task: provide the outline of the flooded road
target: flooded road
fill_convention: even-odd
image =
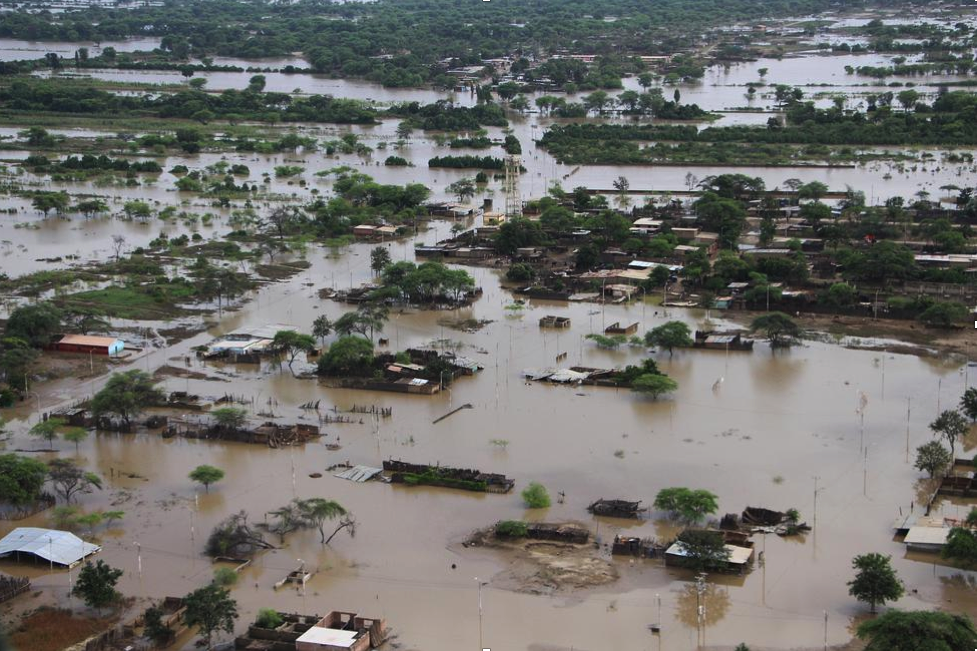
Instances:
[[[474,529],[508,518],[575,520],[599,528],[584,507],[599,496],[651,501],[660,488],[677,485],[708,489],[720,496],[720,513],[741,511],[745,506],[800,509],[803,520],[813,523],[814,477],[820,478],[815,532],[799,539],[755,538],[767,561],[745,577],[715,577],[705,634],[708,645],[820,646],[827,610],[829,644],[849,639],[851,620],[864,612],[847,594],[851,556],[868,551],[891,553],[900,576],[914,592],[897,604],[907,608],[953,603],[955,609],[977,608],[969,573],[907,557],[903,545],[892,541],[890,523],[918,497],[907,450],[930,439],[927,422],[957,399],[970,379],[958,361],[891,355],[869,352],[820,343],[774,354],[763,344],[753,354],[692,351],[657,356],[660,366],[681,385],[672,399],[654,401],[614,389],[526,384],[519,374],[526,367],[552,366],[557,353],[567,352],[569,363],[606,368],[642,359],[641,350],[601,351],[582,337],[614,321],[640,323],[639,333],[665,321],[659,307],[534,303],[517,317],[503,307],[512,301],[490,269],[471,270],[486,294],[471,308],[451,313],[412,312],[393,316],[383,332],[395,348],[427,344],[443,335],[487,367],[478,376],[458,379],[449,394],[427,397],[331,389],[268,365],[233,370],[192,362],[214,380],[165,379],[165,388],[215,397],[228,393],[254,399],[254,411],[271,411],[284,423],[316,418],[297,406],[313,399],[340,409],[371,403],[393,408],[393,417],[379,423],[328,425],[322,442],[290,450],[134,435],[100,434],[81,445],[80,460],[107,478],[106,490],[81,499],[86,510],[113,507],[127,512],[115,529],[100,533],[104,560],[127,570],[120,589],[128,595],[181,595],[206,581],[213,569],[201,552],[207,533],[224,516],[245,508],[254,522],[296,496],[334,498],[357,514],[356,538],[339,536],[323,550],[314,531],[291,534],[283,549],[260,555],[233,590],[243,613],[242,628],[260,606],[311,613],[341,608],[387,617],[406,647],[446,651],[476,644],[478,625],[476,583],[501,571],[506,561],[488,551],[448,550]],[[552,597],[519,594],[489,586],[483,590],[485,647],[525,649],[536,643],[588,649],[607,648],[608,635],[623,649],[695,649],[694,600],[688,573],[658,567],[657,562],[615,560],[623,579],[600,590]],[[306,330],[317,314],[340,315],[341,305],[315,298],[316,287],[364,282],[369,278],[369,246],[355,245],[341,258],[310,251],[311,269],[286,283],[266,288],[239,312],[226,315],[212,331],[133,363],[138,369],[182,363],[183,355],[218,332],[282,321]],[[516,492],[504,496],[346,482],[323,471],[339,461],[375,465],[388,458],[479,468],[516,478]],[[517,492],[531,480],[566,493],[566,501],[541,513],[525,511]],[[271,588],[299,559],[320,569],[305,593]],[[227,469],[226,480],[197,497],[186,473],[203,462]],[[662,535],[654,520],[636,525],[601,518],[598,535],[605,544],[622,525],[630,535]],[[440,318],[457,316],[493,320],[480,332],[467,334],[441,327]],[[539,330],[536,320],[545,313],[570,316],[573,326],[565,332]],[[67,591],[67,575],[33,569],[36,586]],[[83,397],[99,385],[64,382],[51,400]],[[661,595],[664,632],[658,640],[646,628],[656,620],[657,595]],[[860,391],[868,396],[863,442],[855,409]],[[675,310],[670,316],[701,327],[707,315]],[[433,426],[431,421],[464,402],[475,406]],[[25,422],[7,449],[37,447],[23,435]],[[391,246],[394,260],[411,257],[410,242]],[[136,572],[136,541],[142,546],[143,577]],[[24,567],[0,562],[3,572],[24,572]],[[490,444],[491,438],[510,441],[505,450]],[[432,612],[444,618],[444,626],[431,626]],[[949,504],[946,515],[959,514],[964,507]],[[41,515],[16,524],[44,524]],[[62,456],[74,456],[69,444],[61,443]],[[119,478],[120,470],[140,478]]]

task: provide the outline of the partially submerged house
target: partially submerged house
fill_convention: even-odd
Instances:
[[[0,557],[14,556],[18,560],[25,558],[70,568],[96,552],[100,551],[101,547],[84,541],[77,536],[67,531],[30,527],[18,527],[0,540]]]
[[[721,350],[746,351],[753,351],[754,340],[743,338],[741,333],[737,332],[701,331],[696,330],[694,337],[693,347],[698,348]]]
[[[914,526],[909,528],[903,541],[909,550],[915,551],[934,552],[939,553],[947,543],[947,541],[951,528],[942,526]]]
[[[256,358],[271,351],[274,337],[277,332],[285,330],[296,330],[295,326],[280,324],[271,324],[269,325],[240,329],[217,338],[208,345],[204,354],[207,357],[228,357],[240,361]]]
[[[296,651],[363,651],[381,646],[386,639],[387,632],[384,620],[357,616],[357,614],[352,612],[332,611],[297,638],[295,645]]]
[[[725,544],[724,546],[729,556],[723,563],[723,571],[735,573],[743,573],[749,566],[753,559],[754,551],[753,547],[742,547],[737,545]],[[691,554],[682,541],[676,541],[666,549],[664,556],[666,566],[685,567],[689,565],[691,560]]]

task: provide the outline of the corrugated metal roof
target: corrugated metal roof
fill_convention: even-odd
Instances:
[[[5,556],[17,552],[33,554],[45,560],[67,566],[73,565],[88,556],[99,551],[102,547],[84,541],[70,532],[32,527],[20,527],[15,529],[0,541],[0,556]]]
[[[383,469],[360,465],[357,465],[333,476],[340,478],[360,483],[365,482],[382,472]]]

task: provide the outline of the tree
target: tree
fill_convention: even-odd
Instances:
[[[68,427],[61,436],[67,441],[75,444],[75,454],[78,454],[78,445],[83,441],[88,438],[88,430],[83,427]]]
[[[329,347],[327,352],[319,359],[317,371],[320,375],[333,376],[361,376],[370,374],[374,358],[372,342],[363,338],[350,336],[343,336]]]
[[[210,556],[251,556],[259,549],[274,549],[273,545],[264,540],[261,533],[248,524],[246,512],[241,511],[229,516],[215,526],[208,537],[205,547],[205,552]]]
[[[857,635],[861,640],[869,640],[863,651],[954,651],[977,648],[977,630],[968,616],[936,611],[908,611],[890,610],[877,618],[868,620],[858,626]]]
[[[50,450],[54,451],[53,442],[58,438],[58,430],[65,425],[65,420],[58,418],[50,418],[33,425],[29,431],[29,435],[39,438],[48,442]]]
[[[326,315],[320,315],[313,321],[312,328],[312,335],[320,340],[320,344],[324,344],[324,340],[333,332],[333,325]]]
[[[715,530],[687,529],[678,535],[677,542],[681,543],[686,554],[683,558],[683,565],[697,571],[722,569],[729,558],[730,553],[725,544],[722,532]]]
[[[74,210],[82,214],[88,219],[90,219],[101,213],[108,211],[108,205],[103,201],[95,199],[78,202],[74,207]]]
[[[301,517],[318,530],[320,534],[321,544],[327,545],[337,533],[344,528],[348,528],[352,534],[355,530],[353,527],[355,522],[349,513],[342,505],[335,501],[322,498],[311,498],[298,501],[298,507]],[[327,539],[324,532],[324,525],[326,521],[337,518],[341,518],[339,525]]]
[[[209,493],[209,485],[217,482],[224,478],[225,474],[223,470],[206,464],[204,464],[197,467],[189,473],[188,477],[192,480],[205,486],[205,491]]]
[[[163,611],[159,608],[154,606],[147,609],[144,614],[144,626],[143,633],[145,637],[158,645],[163,645],[168,643],[174,638],[174,632],[163,621]]]
[[[829,189],[827,185],[819,181],[811,181],[811,182],[801,185],[797,191],[799,199],[809,199],[817,203],[827,193]]]
[[[14,454],[1,454],[0,459],[0,501],[18,507],[29,505],[37,499],[47,477],[48,469],[47,465],[40,461],[27,457]]]
[[[951,459],[953,458],[956,440],[964,436],[970,428],[964,416],[955,410],[944,410],[929,426],[934,435],[946,440],[950,449]]]
[[[111,567],[101,560],[97,560],[95,564],[89,561],[81,569],[74,587],[71,593],[82,598],[87,605],[100,611],[104,607],[117,601],[122,596],[115,588],[119,579],[123,574],[123,570]]]
[[[476,188],[474,180],[469,178],[463,178],[448,185],[444,190],[449,194],[455,195],[460,203],[464,203],[467,200],[473,198],[476,192]]]
[[[977,563],[977,534],[971,529],[959,527],[953,527],[948,535],[946,544],[941,551],[943,557],[960,563],[968,567],[970,567]],[[973,513],[973,510],[968,516],[968,524]]]
[[[125,372],[113,374],[101,390],[92,399],[91,408],[96,418],[113,413],[121,418],[127,431],[131,426],[132,420],[146,408],[160,403],[166,399],[164,393],[156,387],[156,381],[150,374],[134,369]]]
[[[663,394],[673,392],[678,389],[678,383],[665,375],[657,374],[643,374],[632,381],[631,386],[632,391],[649,395],[656,399]]]
[[[278,350],[283,352],[288,358],[288,366],[294,376],[293,364],[296,357],[301,353],[308,353],[315,349],[315,339],[312,335],[301,334],[293,330],[283,330],[277,332],[273,339],[273,347]]]
[[[79,493],[91,493],[93,488],[102,489],[101,478],[96,474],[84,470],[68,459],[54,459],[48,462],[48,476],[56,493],[65,499],[65,503],[70,503],[75,495]]]
[[[242,428],[247,421],[247,410],[236,407],[222,407],[212,411],[211,414],[218,428],[225,432],[233,432]]]
[[[853,568],[857,571],[854,579],[848,582],[849,594],[859,600],[869,604],[871,612],[875,614],[877,605],[884,605],[886,601],[895,601],[902,597],[904,588],[891,565],[891,557],[874,552],[856,556],[852,561]]]
[[[237,604],[231,597],[227,590],[212,583],[187,595],[184,601],[186,609],[184,615],[184,623],[189,627],[198,626],[200,632],[204,637],[206,648],[211,649],[213,634],[218,631],[233,632],[235,621],[238,617]]]
[[[545,487],[541,484],[537,482],[532,482],[522,491],[521,496],[527,508],[548,508],[551,503],[550,497]]]
[[[969,387],[964,393],[961,399],[960,410],[973,422],[977,422],[977,388],[973,387]]]
[[[789,347],[798,343],[801,333],[800,329],[789,316],[781,312],[773,312],[755,318],[750,327],[751,332],[763,332],[773,348],[782,347]]]
[[[952,302],[937,302],[930,306],[918,316],[918,320],[927,326],[947,329],[952,328],[957,324],[968,319],[970,314],[969,310],[963,304]]]
[[[53,336],[61,330],[63,313],[51,303],[44,302],[36,304],[20,306],[11,313],[4,330],[5,337],[21,339],[32,347],[42,347],[50,344]]]
[[[823,300],[830,305],[836,308],[844,308],[852,306],[856,301],[858,297],[857,291],[850,285],[846,283],[834,283],[823,296]]]
[[[214,571],[213,584],[223,587],[231,586],[235,584],[239,578],[237,572],[233,569],[229,567],[219,567]]]
[[[930,477],[934,477],[952,464],[952,458],[950,452],[938,441],[931,441],[918,447],[916,456],[915,467],[920,470],[928,472]]]
[[[392,262],[390,253],[387,247],[379,246],[371,250],[371,270],[376,275],[380,275],[384,268],[388,266]]]
[[[94,534],[94,529],[102,522],[103,516],[101,512],[95,511],[76,517],[75,522],[76,524],[88,527],[90,536]]]
[[[131,200],[123,203],[123,211],[127,219],[137,218],[143,221],[149,219],[152,215],[152,209],[148,202],[138,200]]]
[[[659,490],[653,505],[659,510],[666,511],[684,521],[692,523],[700,521],[707,515],[715,513],[718,509],[718,499],[716,495],[704,489],[690,489],[683,487],[672,487]]]
[[[645,337],[645,341],[648,346],[663,348],[668,350],[670,357],[672,356],[674,347],[690,347],[693,343],[690,328],[684,322],[678,321],[670,321],[657,327],[646,333]]]
[[[920,98],[919,92],[913,89],[908,89],[898,93],[896,97],[899,102],[907,113],[914,107]]]

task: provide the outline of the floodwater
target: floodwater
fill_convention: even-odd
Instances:
[[[216,398],[229,393],[247,399],[255,420],[317,421],[298,405],[320,400],[322,410],[372,404],[394,409],[390,420],[326,426],[323,441],[288,450],[137,435],[96,434],[81,444],[77,460],[105,477],[105,490],[80,497],[84,510],[122,509],[123,522],[95,531],[105,561],[126,571],[119,588],[129,596],[182,595],[208,581],[213,568],[202,552],[207,533],[223,518],[244,508],[253,522],[297,496],[334,498],[357,515],[356,537],[341,534],[325,549],[312,531],[291,534],[280,549],[258,555],[233,590],[242,614],[240,632],[261,607],[311,613],[339,609],[388,618],[404,648],[447,651],[465,647],[683,650],[704,646],[794,648],[844,643],[865,610],[846,594],[852,556],[869,551],[888,553],[910,592],[897,606],[977,611],[974,573],[948,567],[927,555],[910,555],[892,537],[891,522],[925,495],[908,452],[931,438],[927,425],[941,409],[954,404],[971,380],[962,360],[859,351],[820,341],[777,354],[761,343],[753,353],[690,351],[656,355],[661,368],[681,385],[673,397],[655,401],[621,390],[527,384],[520,376],[524,368],[551,366],[562,352],[570,364],[609,368],[639,361],[644,349],[600,350],[584,338],[612,323],[640,323],[639,334],[674,317],[697,327],[725,324],[722,314],[662,309],[649,302],[624,307],[534,301],[521,311],[504,309],[513,301],[493,269],[469,269],[485,293],[472,307],[449,312],[408,311],[393,315],[383,331],[392,348],[447,343],[486,365],[481,374],[458,380],[449,393],[428,397],[331,389],[272,365],[236,368],[190,361],[208,380],[165,377],[164,387]],[[801,538],[755,537],[766,561],[745,577],[710,577],[704,630],[697,631],[691,575],[647,561],[614,560],[622,579],[602,588],[552,596],[515,593],[492,583],[508,561],[489,551],[458,549],[471,530],[508,518],[582,521],[608,543],[616,532],[661,537],[671,528],[656,513],[639,523],[592,518],[584,508],[598,497],[651,500],[668,485],[706,488],[720,496],[720,514],[754,506],[798,510],[815,531]],[[56,182],[26,174],[12,177],[35,187],[101,195],[119,212],[124,201],[138,198],[214,217],[212,224],[43,219],[18,196],[5,201],[18,212],[0,218],[0,268],[11,276],[65,264],[42,259],[74,254],[82,261],[107,258],[112,234],[124,234],[131,248],[164,233],[200,232],[207,239],[229,231],[229,211],[175,191],[166,172],[137,188]],[[474,171],[428,169],[428,157],[469,152],[438,147],[432,138],[416,132],[403,149],[394,149],[396,120],[373,126],[293,125],[323,141],[353,131],[371,146],[389,144],[368,158],[313,153],[172,155],[157,159],[165,171],[178,163],[199,169],[223,159],[251,167],[250,183],[272,173],[268,189],[279,197],[255,202],[264,211],[275,201],[311,199],[313,188],[327,195],[332,183],[314,172],[349,164],[385,183],[423,182],[442,198],[447,184]],[[370,245],[357,244],[340,250],[310,248],[301,253],[313,266],[286,282],[263,287],[239,310],[218,315],[206,333],[132,360],[130,367],[182,366],[192,347],[237,328],[283,322],[307,331],[320,313],[338,318],[345,306],[317,298],[318,288],[355,286],[370,280]],[[623,174],[637,190],[685,190],[685,166],[561,166],[532,142],[558,120],[533,114],[513,117],[511,128],[523,145],[522,197],[540,196],[552,182],[606,189]],[[946,184],[975,185],[974,167],[911,163],[843,168],[692,168],[697,177],[734,171],[763,177],[770,188],[792,177],[863,190],[873,203]],[[711,69],[702,84],[680,86],[683,100],[718,110],[744,106],[745,85],[768,66],[767,83],[832,83],[823,91],[874,92],[869,80],[843,75],[853,57],[809,57]],[[390,457],[503,472],[518,482],[513,495],[493,495],[345,482],[324,471],[339,461],[375,465]],[[426,90],[387,90],[364,82],[271,74],[267,87],[381,101],[434,101],[447,95]],[[89,396],[105,380],[56,381],[40,388],[43,410]],[[32,575],[35,585],[67,599],[70,574],[3,561],[0,572]],[[566,501],[541,512],[524,510],[517,493],[531,480],[566,493]],[[413,260],[414,242],[432,243],[448,234],[451,223],[433,222],[414,239],[390,244],[393,260]],[[25,431],[39,418],[25,407],[13,414],[7,450],[37,448]],[[320,570],[304,592],[271,589],[300,560]],[[206,493],[195,488],[185,475],[203,462],[226,469],[228,477]],[[458,332],[438,322],[447,317],[492,320],[476,333]],[[250,74],[205,75],[210,89],[243,87]],[[133,81],[169,83],[169,73],[95,72]],[[303,164],[305,186],[272,176],[280,164]],[[538,318],[551,313],[572,318],[569,331],[539,330]],[[770,112],[726,114],[720,123],[763,123]],[[417,166],[406,170],[377,164],[394,152]],[[44,514],[23,521],[0,523],[0,535],[19,525],[47,525]],[[27,152],[3,151],[9,174]],[[940,506],[946,515],[960,516],[970,506],[951,502]],[[474,406],[434,425],[432,421],[465,402]],[[489,581],[482,591],[482,640],[479,636],[478,581]],[[862,430],[856,410],[862,392],[868,399]],[[65,130],[73,138],[96,138],[98,130]],[[59,456],[76,457],[73,444],[58,442]],[[660,602],[663,632],[655,637],[647,626],[657,621]],[[503,202],[495,181],[485,196]],[[863,55],[859,64],[879,65],[876,55]],[[0,43],[3,56],[17,44],[8,41]]]
[[[604,648],[671,649],[695,649],[694,592],[689,592],[690,575],[647,562],[616,561],[623,579],[602,589],[552,597],[520,594],[492,587],[491,578],[505,566],[493,553],[448,549],[472,530],[508,518],[575,520],[599,528],[584,507],[599,496],[652,501],[659,488],[678,485],[709,489],[720,496],[720,513],[741,511],[747,505],[797,509],[812,524],[815,476],[819,487],[816,530],[802,539],[756,538],[767,562],[744,578],[714,577],[704,635],[709,645],[821,646],[827,610],[829,644],[847,641],[851,622],[864,612],[847,594],[851,556],[868,551],[887,552],[912,593],[897,605],[906,608],[945,606],[968,610],[977,606],[970,573],[932,563],[931,557],[910,558],[892,536],[889,524],[917,498],[918,474],[907,460],[907,450],[931,439],[926,425],[940,409],[955,403],[970,379],[959,361],[856,351],[821,342],[775,354],[761,343],[753,354],[689,351],[657,356],[661,368],[680,383],[673,398],[654,401],[614,389],[526,384],[519,374],[526,367],[553,366],[556,354],[566,352],[569,363],[605,367],[637,362],[643,350],[601,351],[583,338],[616,321],[640,323],[640,333],[666,320],[654,305],[600,306],[535,302],[516,316],[504,308],[511,300],[492,269],[471,269],[485,293],[471,308],[445,313],[411,312],[393,316],[383,332],[395,348],[427,344],[442,337],[487,366],[477,377],[458,379],[450,393],[427,397],[331,389],[272,366],[234,371],[193,360],[192,370],[207,373],[213,380],[165,379],[165,388],[216,397],[229,393],[254,401],[253,411],[273,412],[281,423],[316,418],[297,405],[321,399],[321,410],[373,404],[393,408],[393,418],[374,424],[327,425],[322,442],[291,450],[101,433],[82,444],[78,457],[106,478],[106,490],[81,498],[84,509],[125,509],[127,517],[111,531],[97,531],[106,561],[127,570],[120,587],[127,595],[181,595],[205,582],[213,570],[201,551],[207,532],[224,516],[245,508],[254,522],[293,497],[322,496],[338,500],[357,515],[356,538],[339,536],[323,550],[314,531],[291,534],[282,549],[260,555],[234,589],[246,624],[260,606],[313,613],[339,608],[387,617],[406,647],[448,651],[478,640],[477,576],[483,582],[483,646],[524,650],[536,643],[586,649]],[[238,312],[226,314],[211,331],[132,363],[137,369],[182,363],[190,347],[236,327],[282,321],[306,330],[317,315],[339,316],[343,306],[314,297],[317,287],[354,285],[369,279],[369,245],[354,245],[343,257],[310,251],[311,268],[288,282],[263,289]],[[374,465],[389,457],[478,468],[507,474],[518,481],[513,495],[492,495],[345,482],[323,471],[341,461]],[[524,511],[517,491],[534,479],[567,498],[544,512]],[[271,588],[299,559],[320,570],[304,593]],[[208,493],[197,493],[185,475],[202,462],[225,468],[229,476]],[[43,407],[89,395],[101,382],[62,382],[48,388]],[[653,536],[660,532],[653,519],[638,525],[605,519],[599,522],[600,539],[607,543],[622,526],[630,535]],[[39,566],[30,570],[37,586],[65,593],[69,576]],[[439,318],[469,317],[494,321],[477,334],[441,328]],[[572,328],[561,332],[538,330],[537,319],[546,313],[571,316]],[[37,447],[22,433],[36,415],[15,423],[8,449]],[[700,311],[674,310],[668,315],[701,327],[708,316]],[[661,596],[664,631],[658,640],[646,628],[657,619],[656,594]],[[862,391],[868,398],[863,437],[855,411]],[[391,245],[393,259],[411,259],[410,241]],[[465,402],[474,405],[436,425],[431,421]],[[44,524],[41,516],[0,527],[3,533],[17,524]],[[142,548],[142,577],[137,572],[136,541]],[[0,570],[16,573],[26,569],[5,561]],[[58,443],[61,456],[75,456],[70,444]],[[948,505],[945,512],[955,516],[967,507]],[[492,438],[510,441],[504,450],[489,443]],[[330,453],[323,443],[339,443],[343,448]]]

